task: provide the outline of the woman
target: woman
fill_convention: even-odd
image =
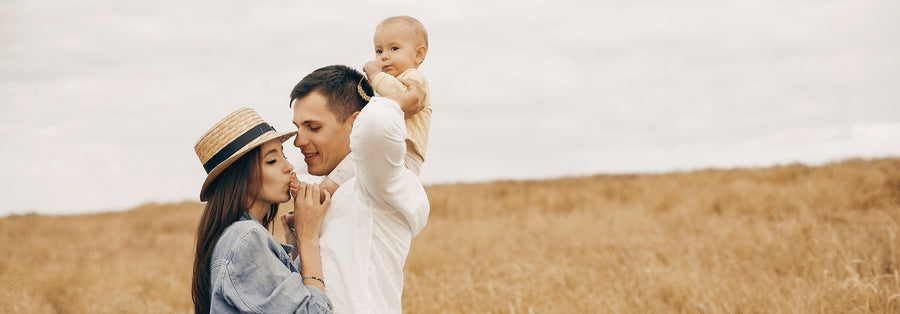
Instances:
[[[324,284],[318,241],[324,215],[330,202],[330,194],[325,192],[324,202],[319,202],[319,186],[299,183],[292,171],[294,166],[284,158],[282,143],[293,136],[295,132],[277,132],[260,118],[253,109],[243,108],[228,115],[200,137],[195,146],[195,150],[208,175],[201,189],[200,199],[207,202],[198,227],[196,253],[194,264],[192,294],[196,313],[254,312],[259,313],[331,313],[331,303],[324,294]],[[289,201],[293,194],[295,214],[282,216],[286,239],[297,246],[299,257],[294,261],[289,254],[294,250],[293,246],[280,244],[269,232],[280,203]]]

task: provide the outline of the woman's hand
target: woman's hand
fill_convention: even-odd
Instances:
[[[325,177],[321,183],[320,184],[323,193],[320,197],[320,201],[324,203],[325,197],[324,191],[325,192],[326,191],[333,195],[336,191],[339,186],[336,182],[328,177]]]
[[[287,244],[291,245],[295,248],[291,253],[291,257],[295,259],[299,253],[299,249],[297,241],[297,236],[294,227],[294,211],[292,210],[280,216],[281,219],[285,240]],[[291,176],[289,186],[289,192],[292,198],[296,199],[296,196],[299,190],[299,186],[300,182],[295,173],[291,173]]]
[[[298,190],[294,194],[293,225],[299,242],[311,241],[317,243],[325,215],[330,204],[331,194],[326,190],[322,190],[318,184],[308,184],[300,181]],[[320,203],[320,195],[324,193],[324,200]]]
[[[320,250],[318,240],[324,217],[330,204],[331,193],[316,184],[308,184],[297,180],[296,175],[292,174],[289,188],[294,200],[294,210],[282,216],[282,221],[286,239],[291,239],[295,242],[289,244],[295,245],[296,249],[290,254],[293,259],[300,259],[302,281],[306,284],[314,286],[324,292],[325,288],[323,279]],[[325,196],[320,202],[320,194]]]
[[[290,253],[292,259],[296,259],[299,252],[297,237],[293,226],[294,224],[294,211],[292,210],[281,216],[281,220],[284,234],[285,240],[287,244],[292,245],[295,249]]]

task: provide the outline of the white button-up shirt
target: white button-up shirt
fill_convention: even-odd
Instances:
[[[396,102],[385,98],[373,97],[360,113],[354,123],[350,137],[351,157],[355,164],[355,176],[337,189],[324,220],[320,238],[320,245],[327,295],[331,300],[336,313],[401,313],[401,299],[403,284],[403,267],[413,238],[426,224],[430,208],[426,194],[418,177],[403,166],[406,152],[404,113]]]

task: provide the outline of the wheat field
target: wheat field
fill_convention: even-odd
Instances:
[[[900,158],[868,160],[854,159],[813,167],[798,164],[752,169],[706,170],[660,174],[607,175],[535,181],[503,181],[475,184],[434,185],[426,188],[432,205],[429,223],[413,243],[405,269],[404,313],[837,313],[900,313],[900,257],[898,235],[900,228]],[[167,312],[191,312],[190,283],[195,228],[203,205],[195,202],[150,204],[122,212],[66,216],[18,215],[0,219],[0,313]]]

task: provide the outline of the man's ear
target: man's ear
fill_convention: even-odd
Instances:
[[[415,62],[417,66],[421,64],[424,60],[427,53],[427,49],[428,49],[426,45],[421,45],[417,47],[416,46],[415,52],[416,50]]]
[[[355,111],[350,117],[349,116],[345,122],[345,123],[349,123],[349,127],[352,132],[352,128],[353,124],[360,113],[360,111]]]

